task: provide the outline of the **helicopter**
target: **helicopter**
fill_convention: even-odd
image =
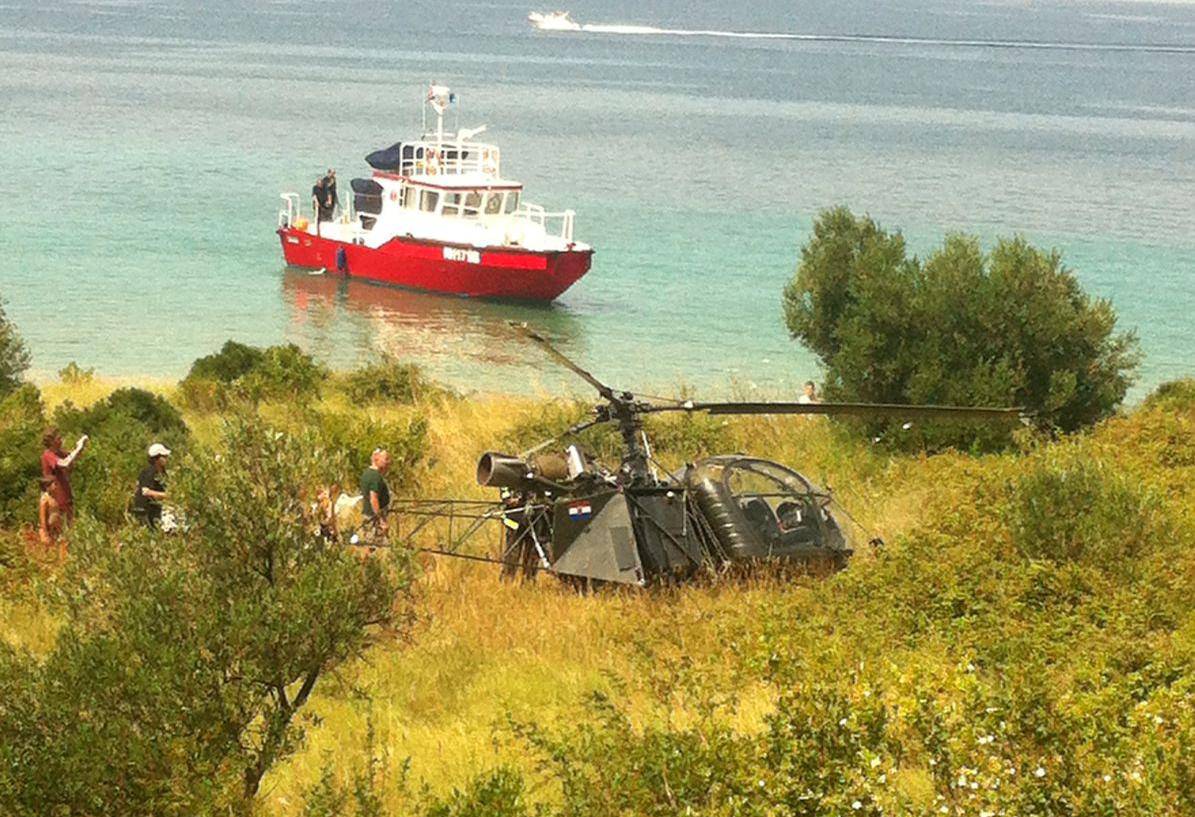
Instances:
[[[571,583],[645,586],[683,582],[701,574],[764,563],[781,564],[824,576],[845,568],[855,548],[834,497],[799,472],[777,462],[745,454],[721,454],[700,459],[670,473],[656,466],[643,421],[649,416],[669,412],[715,415],[846,415],[911,419],[1016,420],[1022,410],[1007,408],[851,403],[663,401],[612,388],[560,352],[543,336],[525,324],[512,324],[514,330],[595,389],[600,399],[589,416],[558,435],[518,454],[490,451],[481,454],[475,475],[479,485],[500,491],[497,503],[456,500],[406,500],[391,509],[423,520],[402,538],[420,551],[500,563],[504,578],[546,572]],[[616,426],[623,451],[616,467],[597,462],[576,443],[563,444],[589,428],[606,424]],[[464,552],[460,546],[489,521],[503,525],[501,555],[497,559]],[[432,518],[468,521],[442,548],[416,548],[416,536]]]

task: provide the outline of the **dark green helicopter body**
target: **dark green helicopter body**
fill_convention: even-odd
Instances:
[[[822,574],[844,568],[853,550],[831,495],[794,470],[767,460],[739,454],[715,456],[692,463],[672,474],[660,474],[653,466],[642,420],[645,415],[676,411],[726,415],[791,414],[876,416],[961,419],[1016,419],[1019,409],[844,403],[744,403],[648,402],[629,392],[617,392],[565,357],[535,332],[521,325],[521,333],[595,388],[604,401],[596,406],[593,417],[519,456],[487,451],[480,459],[476,476],[480,484],[502,490],[501,518],[506,528],[502,558],[504,573],[547,571],[573,581],[641,585],[682,581],[702,572],[766,562],[790,564]],[[602,422],[618,425],[625,451],[617,470],[610,470],[586,457],[575,445],[562,452],[542,453],[554,444]]]

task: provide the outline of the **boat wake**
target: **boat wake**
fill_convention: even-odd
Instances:
[[[533,28],[544,31],[642,36],[659,36],[858,43],[901,45],[918,45],[981,48],[1167,53],[1195,54],[1195,44],[1150,44],[1055,42],[1048,41],[959,39],[857,34],[813,34],[770,32],[746,32],[694,29],[675,29],[641,25],[576,23],[567,12],[530,12],[528,19]]]

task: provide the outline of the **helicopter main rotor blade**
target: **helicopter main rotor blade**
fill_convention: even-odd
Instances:
[[[688,402],[677,406],[653,406],[646,410],[651,413],[675,411],[703,412],[713,415],[762,415],[766,414],[894,417],[903,418],[975,420],[1017,420],[1024,416],[1024,410],[1019,408],[945,406],[923,405],[854,403],[741,402],[707,403]]]
[[[520,324],[511,322],[511,326],[530,340],[535,342],[559,363],[579,376],[596,389],[603,398],[613,399],[614,395],[613,389],[599,380],[590,373],[578,365],[554,347],[549,341],[532,329],[526,323]]]

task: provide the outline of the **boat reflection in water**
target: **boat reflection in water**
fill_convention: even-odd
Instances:
[[[430,375],[461,391],[531,392],[557,384],[559,374],[544,367],[542,357],[512,336],[508,321],[529,322],[557,339],[564,348],[575,348],[580,336],[580,321],[560,305],[510,304],[431,294],[347,278],[335,273],[315,274],[287,267],[283,275],[283,294],[291,313],[286,337],[335,367],[349,367],[371,357],[387,354],[422,365]]]

